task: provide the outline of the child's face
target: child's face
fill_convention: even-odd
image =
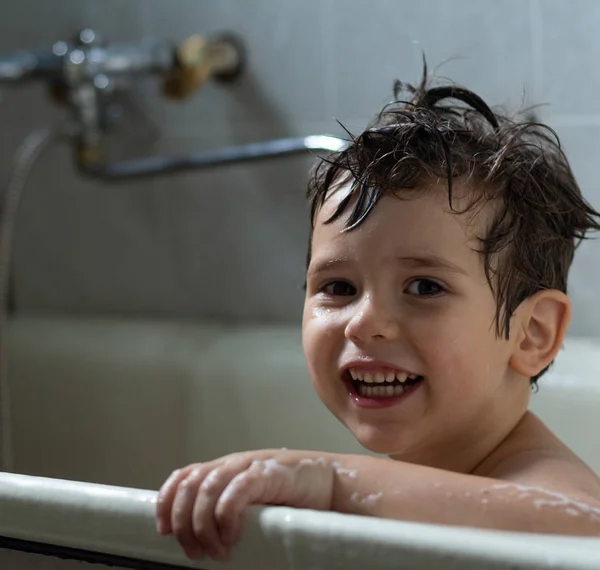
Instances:
[[[511,321],[511,339],[498,338],[495,326],[495,300],[486,279],[476,234],[485,232],[486,209],[474,218],[450,212],[444,183],[415,193],[409,200],[386,194],[359,228],[343,233],[346,215],[328,225],[324,224],[350,187],[343,186],[329,197],[316,219],[312,242],[312,257],[307,274],[307,289],[303,321],[303,343],[308,369],[316,392],[332,413],[350,429],[361,444],[373,452],[391,455],[403,460],[459,471],[469,471],[511,431],[526,410],[529,396],[529,381],[512,370],[510,364],[519,328],[518,311]],[[398,382],[407,373],[424,378],[411,388],[383,388],[372,380],[392,379],[395,372]],[[455,188],[454,207],[461,208],[461,188]],[[352,380],[351,374],[363,380],[362,386]],[[394,396],[381,397],[386,390]]]

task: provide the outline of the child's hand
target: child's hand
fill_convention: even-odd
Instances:
[[[278,450],[263,450],[230,455],[207,463],[193,464],[172,473],[160,490],[157,502],[157,529],[160,534],[174,534],[189,558],[199,558],[205,553],[217,559],[225,558],[229,547],[240,535],[244,509],[251,504],[269,504],[321,510],[331,509],[335,471],[333,463],[326,455],[309,452]]]

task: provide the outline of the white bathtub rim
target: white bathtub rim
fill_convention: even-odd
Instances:
[[[157,536],[154,526],[156,492],[19,475],[0,473],[0,536],[177,565],[188,567],[246,569],[248,560],[265,569],[317,567],[322,563],[324,568],[349,568],[349,563],[356,562],[356,567],[393,568],[403,559],[406,568],[433,568],[443,562],[445,568],[526,568],[600,568],[600,539],[526,534],[411,523],[280,507],[255,507],[250,510],[242,540],[233,550],[230,562],[224,565],[210,561],[192,562],[187,559],[174,539]]]

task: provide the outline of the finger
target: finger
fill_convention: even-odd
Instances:
[[[211,471],[205,478],[200,486],[196,500],[192,517],[194,530],[194,534],[203,550],[215,559],[222,560],[226,557],[227,550],[220,537],[215,515],[215,507],[221,495],[231,481],[247,468],[249,464],[249,459],[240,458],[235,460],[231,459]]]
[[[200,467],[196,467],[178,485],[171,512],[171,525],[173,533],[184,550],[187,556],[193,559],[202,557],[203,551],[195,537],[192,522],[192,516],[194,505],[198,492],[198,490],[207,472]]]
[[[218,527],[221,540],[225,546],[229,546],[239,539],[242,528],[244,510],[248,505],[263,502],[268,503],[272,491],[268,491],[269,487],[278,487],[280,482],[278,481],[279,475],[276,471],[266,474],[263,466],[255,462],[249,469],[237,475],[230,483],[220,496],[215,508],[215,517]]]
[[[156,509],[156,515],[157,531],[163,535],[172,533],[171,518],[171,512],[174,499],[180,482],[188,476],[195,466],[191,465],[182,469],[175,470],[168,478],[162,486],[157,496]]]

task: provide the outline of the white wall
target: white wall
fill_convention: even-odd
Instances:
[[[161,100],[153,83],[140,88],[141,113],[152,117],[152,126],[137,119],[117,150],[123,156],[194,150],[276,137],[324,132],[340,133],[333,116],[357,130],[390,96],[393,78],[418,81],[423,49],[432,67],[452,57],[438,72],[468,86],[494,104],[550,103],[538,113],[559,131],[586,196],[600,208],[600,192],[596,184],[596,156],[600,146],[600,116],[596,95],[600,78],[594,64],[600,49],[596,26],[600,18],[600,4],[592,0],[426,0],[418,2],[399,0],[306,0],[302,2],[275,0],[126,0],[22,0],[6,6],[0,26],[0,50],[40,46],[69,35],[84,24],[94,27],[108,40],[135,40],[148,34],[180,40],[192,33],[234,30],[246,39],[251,60],[247,75],[233,89],[209,85],[183,106]],[[236,320],[297,321],[300,315],[307,225],[303,196],[310,160],[299,158],[109,187],[78,178],[73,172],[68,149],[51,149],[35,173],[24,200],[19,223],[16,261],[17,307],[30,312],[105,313],[222,317]],[[0,104],[0,168],[7,169],[9,151],[28,130],[59,116],[47,101],[43,89],[29,88],[4,94]],[[592,282],[600,277],[596,263],[600,242],[583,244],[570,280],[574,303],[573,333],[588,335],[600,334]]]

